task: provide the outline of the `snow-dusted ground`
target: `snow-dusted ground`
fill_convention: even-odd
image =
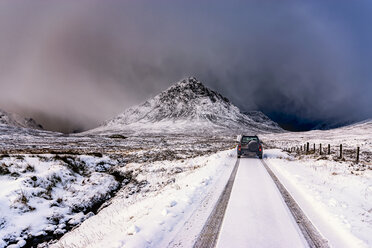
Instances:
[[[141,170],[141,175],[136,179],[148,182],[141,188],[141,193],[129,196],[124,189],[112,200],[110,205],[95,216],[88,219],[79,227],[66,235],[56,244],[51,247],[165,247],[170,246],[191,247],[219,196],[228,179],[236,161],[236,151],[228,150],[213,155],[199,157],[182,161],[165,161],[152,163],[145,166],[138,164],[129,164],[124,168],[136,171]],[[166,171],[174,171],[173,177],[169,177]],[[197,221],[193,226],[189,223]],[[176,238],[176,244],[171,242]],[[183,228],[186,224],[190,228]]]
[[[79,223],[92,214],[86,211],[96,203],[105,200],[114,189],[119,188],[119,184],[112,175],[105,173],[113,164],[107,156],[95,157],[82,155],[74,158],[70,156],[42,155],[18,155],[14,156],[2,155],[0,161],[0,248],[5,246],[9,243],[16,243],[23,246],[28,238],[49,235],[57,236],[66,232],[66,225],[73,225]]]
[[[259,159],[255,158],[241,158],[236,177],[224,218],[218,240],[217,247],[225,248],[226,247],[284,247],[308,247],[307,243],[302,234],[296,222],[288,208],[275,184]]]
[[[299,159],[279,150],[265,150],[265,159],[272,170],[294,198],[308,217],[320,232],[329,242],[332,247],[372,247],[372,168],[361,170],[355,170],[355,166],[350,166],[350,162],[328,160],[326,159],[318,160],[310,156]]]

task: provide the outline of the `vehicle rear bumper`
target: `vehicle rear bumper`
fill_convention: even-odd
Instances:
[[[258,151],[254,152],[247,150],[243,150],[243,149],[240,151],[238,151],[238,155],[241,156],[262,156],[262,152]]]

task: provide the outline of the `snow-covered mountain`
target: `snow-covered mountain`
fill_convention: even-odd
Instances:
[[[283,130],[274,122],[262,113],[257,111],[246,114],[243,113],[225,97],[203,85],[200,81],[193,77],[190,77],[176,83],[171,87],[140,105],[131,107],[115,118],[107,122],[102,126],[89,132],[99,132],[121,130],[126,130],[146,132],[214,132],[229,131],[252,132],[256,133],[265,132],[279,132]]]
[[[32,118],[25,118],[13,113],[9,113],[4,111],[0,109],[0,125],[5,125],[24,128],[38,129],[42,130],[43,128],[40,124],[36,123]]]

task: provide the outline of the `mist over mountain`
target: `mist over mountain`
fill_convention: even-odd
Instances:
[[[38,129],[42,130],[43,129],[42,125],[38,124],[34,119],[30,118],[25,118],[13,113],[9,113],[4,111],[0,109],[0,124],[2,125],[6,125],[14,127],[29,128],[34,129]]]

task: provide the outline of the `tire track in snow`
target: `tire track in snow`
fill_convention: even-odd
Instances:
[[[306,216],[300,207],[279,180],[265,162],[266,161],[262,160],[261,161],[268,173],[271,177],[276,185],[284,200],[289,209],[296,221],[310,248],[328,248],[329,246],[328,242],[322,236],[311,222]]]
[[[225,187],[214,208],[197,239],[193,247],[194,248],[210,248],[215,247],[225,213],[226,208],[229,201],[232,189],[239,165],[240,159],[237,159],[236,163],[229,179]]]

